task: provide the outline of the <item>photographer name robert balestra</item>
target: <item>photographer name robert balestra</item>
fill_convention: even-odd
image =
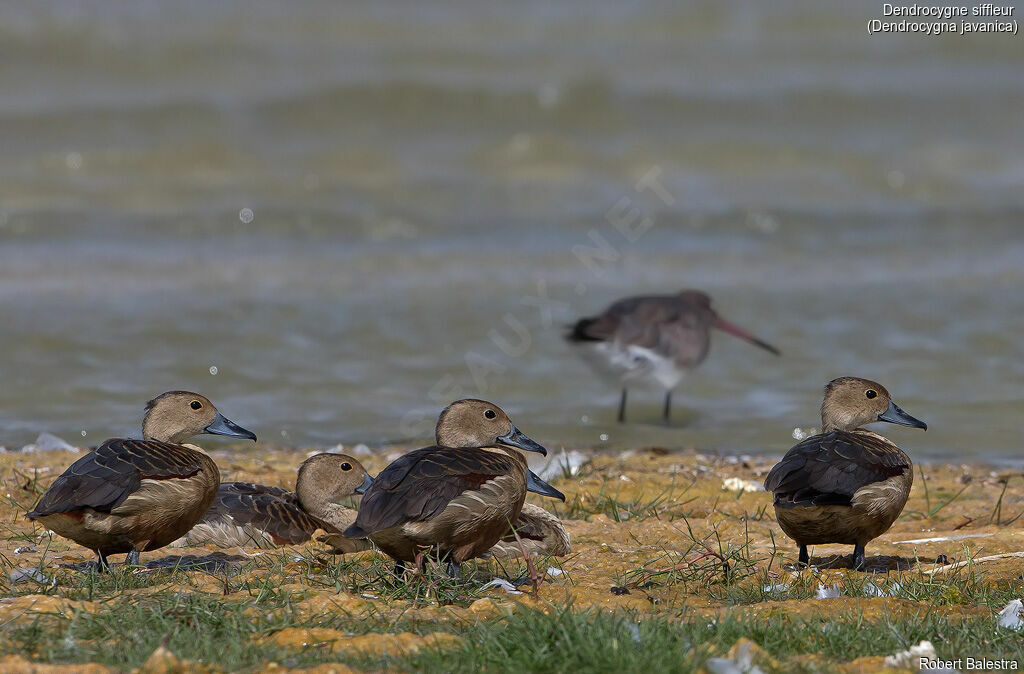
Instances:
[[[1006,659],[996,659],[967,657],[948,660],[934,659],[922,657],[919,660],[919,669],[967,671],[1009,671],[1018,670],[1018,661]]]

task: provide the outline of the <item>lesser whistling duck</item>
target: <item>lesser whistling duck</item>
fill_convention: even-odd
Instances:
[[[419,553],[436,547],[442,560],[448,561],[448,572],[457,576],[460,562],[482,555],[504,536],[520,514],[527,490],[528,470],[522,451],[536,452],[546,455],[547,450],[523,434],[497,405],[481,400],[467,399],[452,403],[440,415],[437,433],[442,442],[438,445],[412,451],[395,460],[378,475],[363,497],[356,522],[342,533],[351,538],[368,537],[383,551],[397,561],[396,574],[404,570],[404,563],[414,561]]]
[[[927,425],[905,412],[891,400],[889,393],[881,384],[865,379],[844,376],[827,384],[821,410],[822,432],[804,440],[792,448],[770,472],[763,485],[772,493],[777,519],[782,530],[800,546],[799,561],[802,566],[809,563],[807,545],[833,543],[854,545],[853,568],[861,568],[865,561],[865,544],[889,529],[906,504],[913,481],[912,462],[908,455],[889,440],[860,426],[881,421],[927,430]]]
[[[339,534],[356,520],[356,510],[337,503],[342,499],[365,492],[372,480],[358,460],[344,454],[321,453],[306,459],[298,468],[294,493],[277,487],[243,482],[229,482],[220,484],[215,502],[199,523],[175,544],[192,546],[211,545],[222,547],[247,546],[271,548],[308,542],[318,529],[332,535],[328,541],[337,553],[370,549],[369,541],[344,538]]]
[[[195,435],[206,433],[255,440],[254,434],[226,419],[205,396],[185,391],[169,391],[148,402],[143,423],[143,440],[117,438],[108,440],[73,463],[50,487],[27,517],[40,522],[56,533],[96,552],[100,571],[107,568],[109,554],[129,553],[128,564],[139,564],[139,552],[154,550],[167,545],[184,534],[198,522],[214,501],[220,480],[218,468],[212,459],[198,447],[181,443]]]

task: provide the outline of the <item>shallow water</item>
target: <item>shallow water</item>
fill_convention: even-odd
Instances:
[[[745,453],[781,453],[793,443],[792,430],[815,425],[822,384],[842,373],[879,378],[907,411],[929,422],[929,432],[885,429],[918,459],[973,458],[1021,463],[1019,430],[1024,401],[1024,193],[1023,50],[1016,37],[868,37],[865,24],[879,9],[836,2],[650,4],[591,3],[505,7],[390,5],[337,10],[332,2],[282,10],[271,3],[37,3],[0,6],[0,312],[0,445],[20,446],[45,429],[84,444],[136,430],[145,400],[168,388],[194,388],[210,395],[228,416],[271,442],[292,445],[428,440],[431,417],[454,396],[481,395],[504,405],[525,431],[546,444],[622,447],[646,444]],[[626,294],[685,288],[709,290],[722,314],[782,349],[779,359],[719,333],[709,358],[679,389],[675,426],[660,426],[658,395],[631,395],[631,425],[614,424],[617,393],[591,374],[560,339],[565,324]],[[650,228],[627,238],[610,221],[632,207]],[[578,253],[598,240],[615,252],[587,265]],[[665,191],[635,187],[644,175]],[[535,301],[540,282],[551,302]]]

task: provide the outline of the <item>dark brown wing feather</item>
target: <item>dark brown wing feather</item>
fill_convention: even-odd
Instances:
[[[624,319],[634,314],[641,305],[652,303],[665,298],[654,296],[641,296],[623,299],[614,303],[598,316],[580,319],[571,329],[565,337],[570,341],[578,342],[597,341],[610,341],[616,338],[616,334]]]
[[[484,482],[514,470],[514,461],[512,457],[474,449],[461,449],[429,447],[410,452],[393,462],[380,473],[362,498],[356,522],[343,533],[349,538],[362,538],[372,533],[410,522],[427,520],[441,512],[451,500],[466,491],[478,489]]]
[[[204,521],[213,521],[229,517],[240,526],[249,525],[264,531],[280,544],[295,544],[307,541],[318,528],[334,530],[303,510],[294,493],[280,488],[250,483],[230,482],[221,484],[214,504],[204,517]]]
[[[540,521],[534,518],[520,516],[515,522],[509,531],[501,540],[507,542],[515,542],[517,539],[516,533],[520,539],[529,540],[543,541],[546,534],[545,530],[542,526]]]
[[[197,474],[203,467],[197,452],[182,446],[168,443],[115,438],[107,441],[72,464],[51,486],[28,516],[35,517],[78,510],[86,506],[105,513],[116,507],[141,486],[143,479],[181,479]]]
[[[708,346],[709,310],[696,304],[685,297],[667,295],[663,296],[641,296],[624,299],[614,303],[598,316],[579,320],[565,337],[571,342],[598,342],[609,341],[642,347],[677,358],[685,364],[694,365],[706,356]]]
[[[773,492],[776,504],[782,506],[805,505],[850,505],[853,495],[861,487],[899,475],[910,467],[910,462],[904,453],[888,441],[866,433],[837,431],[810,437],[793,447],[771,471],[764,482],[766,490]]]

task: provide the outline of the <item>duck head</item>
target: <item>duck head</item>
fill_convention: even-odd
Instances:
[[[888,391],[881,385],[874,381],[853,377],[843,377],[832,380],[826,387],[821,409],[823,432],[838,430],[850,431],[866,424],[882,421],[927,430],[927,424],[906,413],[893,402]]]
[[[162,394],[147,403],[145,416],[143,422],[143,439],[174,443],[180,443],[192,437],[203,433],[255,440],[256,435],[225,418],[207,398],[199,394],[186,391],[170,391]]]
[[[435,432],[436,446],[456,448],[501,446],[518,449],[527,452],[536,452],[546,456],[547,450],[521,432],[511,421],[505,412],[498,406],[486,401],[474,399],[464,399],[452,403],[444,409],[439,417]]]
[[[307,511],[315,513],[329,504],[338,502],[347,497],[364,493],[371,483],[372,479],[358,460],[348,455],[342,454],[323,453],[312,456],[301,464],[297,475],[295,491],[299,500]]]

